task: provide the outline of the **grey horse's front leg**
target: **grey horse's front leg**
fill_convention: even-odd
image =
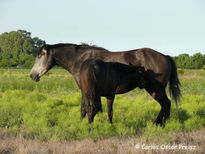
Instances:
[[[85,119],[86,113],[86,102],[88,101],[84,93],[82,93],[82,97],[81,108],[81,119],[80,117],[81,121],[84,117]]]

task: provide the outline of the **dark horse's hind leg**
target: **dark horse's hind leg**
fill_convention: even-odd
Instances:
[[[110,96],[112,97],[107,97],[107,102],[108,112],[109,122],[112,123],[113,113],[113,107],[114,97],[116,96]]]
[[[171,101],[168,98],[166,94],[165,88],[159,88],[154,90],[150,88],[146,88],[147,92],[157,101],[158,101],[161,107],[161,109],[156,119],[155,123],[156,125],[161,124],[159,125],[164,126],[167,119],[169,118],[170,114]]]

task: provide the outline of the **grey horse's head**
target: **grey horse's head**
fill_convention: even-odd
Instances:
[[[42,47],[40,47],[36,57],[35,62],[31,70],[30,75],[31,79],[37,82],[38,81],[40,81],[41,76],[42,76],[50,69],[55,65],[55,62],[52,56],[52,52],[51,52],[46,44],[46,43],[44,40]]]

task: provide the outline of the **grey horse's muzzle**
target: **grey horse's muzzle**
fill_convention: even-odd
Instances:
[[[35,81],[37,82],[40,81],[40,77],[38,73],[30,73],[30,78]]]

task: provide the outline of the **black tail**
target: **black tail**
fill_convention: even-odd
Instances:
[[[92,103],[93,106],[98,110],[102,112],[102,108],[101,101],[97,99],[96,101],[96,97],[99,97],[97,96],[99,93],[100,88],[99,81],[99,64],[95,63],[93,63],[95,64],[91,63],[88,70],[88,78],[89,90],[88,88],[89,94],[89,98]]]
[[[180,101],[181,93],[180,89],[179,85],[180,87],[180,82],[178,78],[177,70],[175,62],[170,56],[167,56],[167,57],[169,60],[171,64],[171,72],[169,82],[169,89],[170,95],[175,101],[177,106],[177,102]]]
[[[96,87],[95,86],[97,81],[96,80],[96,71],[93,64],[91,65],[90,66],[88,70],[88,79],[89,89],[88,87],[89,93],[89,99],[91,100],[95,99],[94,98],[96,90]]]

